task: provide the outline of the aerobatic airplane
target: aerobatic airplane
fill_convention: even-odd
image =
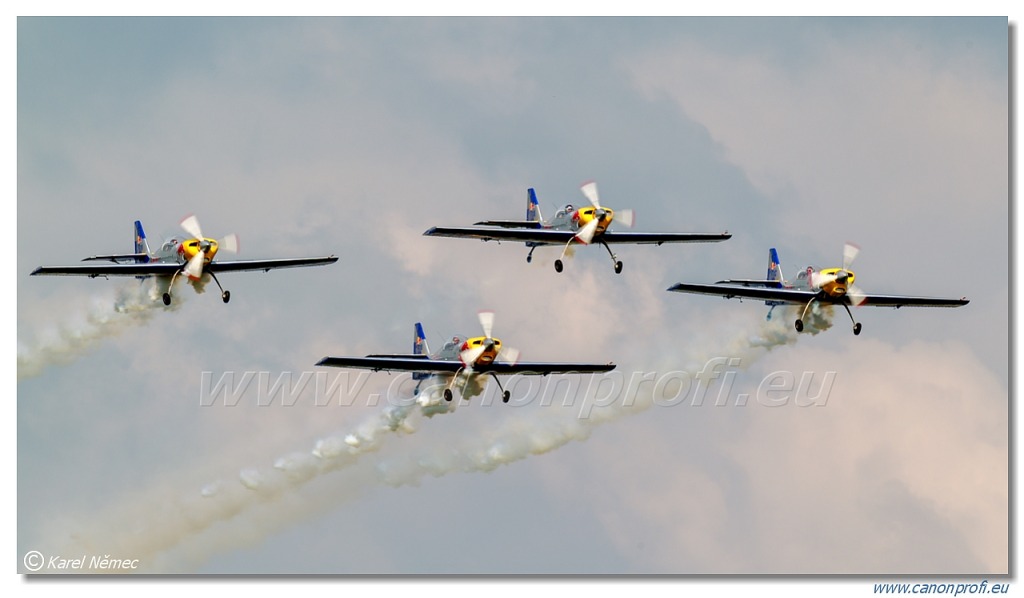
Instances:
[[[769,307],[768,320],[775,306],[785,304],[804,305],[803,311],[794,324],[798,332],[803,330],[803,319],[814,302],[842,305],[852,319],[854,335],[859,335],[862,325],[853,318],[849,306],[875,306],[899,308],[904,306],[923,307],[959,307],[967,304],[969,300],[965,298],[958,299],[911,296],[867,294],[854,285],[855,276],[849,267],[860,250],[857,246],[847,243],[844,248],[843,267],[817,270],[810,266],[799,272],[796,281],[790,283],[783,279],[778,254],[774,247],[769,250],[769,264],[766,280],[733,279],[720,281],[714,284],[679,283],[666,290],[686,293],[716,295],[728,298],[742,298],[763,299]]]
[[[419,383],[434,375],[449,378],[442,395],[447,402],[453,399],[452,389],[458,379],[466,385],[476,383],[476,377],[491,375],[502,392],[502,400],[507,403],[510,399],[510,392],[502,387],[497,375],[542,375],[568,373],[604,373],[616,368],[614,364],[598,364],[551,362],[519,362],[517,350],[503,346],[501,341],[491,335],[495,313],[488,311],[481,311],[478,316],[485,335],[469,338],[454,335],[437,353],[431,354],[427,345],[421,324],[416,322],[412,354],[374,354],[363,357],[324,357],[315,365],[359,369],[413,372],[413,379],[419,381],[414,394],[419,394]],[[463,391],[464,399],[467,393]]]
[[[219,241],[203,236],[196,217],[191,214],[180,223],[189,236],[169,238],[155,253],[150,250],[141,222],[135,221],[135,253],[90,256],[81,261],[98,261],[111,263],[64,266],[42,266],[33,271],[30,275],[67,275],[95,277],[122,276],[133,276],[141,279],[155,277],[167,285],[162,297],[164,305],[170,305],[172,286],[179,276],[183,275],[194,285],[203,284],[205,275],[209,275],[220,289],[223,303],[230,301],[230,292],[223,289],[215,274],[224,272],[269,270],[280,268],[327,265],[338,261],[338,256],[254,260],[213,261],[219,251],[233,253],[238,252],[238,237],[232,233]]]
[[[588,181],[580,189],[592,205],[578,208],[570,204],[559,210],[549,222],[543,219],[534,188],[528,189],[526,221],[492,220],[478,222],[472,227],[432,227],[423,234],[429,236],[464,238],[476,238],[485,241],[522,241],[530,250],[526,259],[531,262],[534,249],[539,246],[552,245],[564,245],[562,254],[554,263],[556,272],[563,272],[563,259],[573,243],[587,245],[598,243],[606,249],[611,257],[615,273],[621,273],[623,265],[611,250],[609,244],[655,244],[689,242],[718,242],[732,238],[730,233],[658,233],[613,231],[608,228],[614,222],[629,227],[633,227],[634,215],[632,210],[615,211],[601,206],[596,183]]]

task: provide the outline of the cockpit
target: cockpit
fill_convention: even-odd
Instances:
[[[565,205],[556,215],[556,217],[562,217],[572,215],[575,211],[575,207],[571,203]]]

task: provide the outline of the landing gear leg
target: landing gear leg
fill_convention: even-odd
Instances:
[[[228,303],[230,299],[230,292],[223,289],[217,278],[213,272],[208,272],[213,279],[221,291],[221,296],[224,303]]]
[[[861,324],[854,319],[848,305],[847,306],[844,302],[843,305],[851,319],[854,325],[853,330],[854,335],[859,335],[862,327]]]
[[[795,324],[795,328],[798,332],[802,332],[804,327],[803,319],[810,307],[818,297],[817,296],[808,301],[803,310],[800,318],[796,320]]]
[[[554,265],[556,272],[563,272],[563,263],[561,258],[565,257],[572,243],[576,239],[573,237],[567,242],[559,259],[555,259]]]
[[[502,393],[502,399],[504,403],[508,403],[510,399],[510,391],[504,389],[501,384],[500,379],[493,372],[490,374],[497,384]]]
[[[171,303],[171,291],[173,288],[174,283],[176,279],[182,270],[178,269],[180,270],[175,271],[171,278],[167,291],[163,294],[162,299],[165,306],[169,306]]]
[[[448,384],[446,388],[444,389],[443,394],[444,399],[449,402],[453,400],[453,394],[452,389],[459,375],[463,370],[465,368],[461,368],[455,372]]]
[[[537,246],[535,245],[531,247],[529,252],[526,258],[527,263],[531,263],[532,261],[532,255]]]
[[[623,263],[617,259],[616,255],[612,251],[606,242],[602,239],[600,242],[608,252],[612,260],[614,268],[615,273],[621,273],[623,267]]]

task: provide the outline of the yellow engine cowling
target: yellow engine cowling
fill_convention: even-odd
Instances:
[[[475,364],[490,364],[496,359],[501,347],[501,340],[492,337],[492,345],[484,350],[474,363]],[[487,337],[474,337],[469,339],[462,345],[461,350],[462,351],[487,345]]]
[[[203,239],[190,239],[182,243],[179,250],[186,262],[190,260],[205,246],[207,246],[204,258],[204,265],[209,264],[216,254],[219,246],[215,240],[205,238]]]
[[[577,212],[577,218],[578,227],[582,228],[597,218],[597,208],[593,207],[580,208]],[[614,211],[607,208],[602,208],[603,214],[595,230],[595,234],[602,234],[612,222],[614,218]]]
[[[827,294],[833,297],[839,297],[845,295],[848,291],[849,287],[853,284],[855,277],[854,272],[840,268],[823,269],[819,274],[820,277],[825,279],[820,288]],[[840,277],[840,273],[845,273],[845,277]]]

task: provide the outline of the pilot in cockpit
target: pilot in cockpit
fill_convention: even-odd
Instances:
[[[450,341],[445,343],[444,350],[454,350],[460,347],[463,341],[458,336],[454,336]]]

